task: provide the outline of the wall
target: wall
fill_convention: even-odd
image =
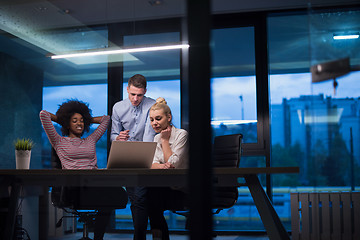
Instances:
[[[7,169],[15,168],[15,159],[13,143],[16,138],[31,138],[35,143],[32,153],[30,168],[41,168],[41,126],[39,118],[39,113],[42,107],[42,93],[43,71],[30,64],[3,53],[0,53],[0,114],[1,118],[0,131],[0,168]]]

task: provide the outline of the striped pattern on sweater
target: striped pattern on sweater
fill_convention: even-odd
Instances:
[[[91,135],[86,138],[73,138],[60,136],[57,132],[51,120],[50,114],[47,111],[43,110],[40,113],[40,118],[41,122],[51,144],[56,151],[60,159],[63,169],[97,169],[96,143],[101,137],[105,132],[108,126],[110,118],[109,116],[103,116],[98,127]]]

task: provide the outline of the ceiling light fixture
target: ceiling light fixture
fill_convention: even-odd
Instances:
[[[178,49],[188,49],[190,45],[186,44],[177,44],[175,45],[165,45],[159,46],[141,47],[135,48],[121,49],[111,50],[91,51],[74,53],[68,54],[53,55],[52,54],[51,59],[71,58],[78,57],[92,56],[109,55],[117,54],[130,53],[143,52],[154,51],[169,50]]]
[[[359,38],[359,33],[350,33],[348,34],[334,34],[333,37],[334,40],[342,40],[351,39],[355,39]]]

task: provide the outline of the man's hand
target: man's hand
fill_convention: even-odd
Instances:
[[[117,141],[126,141],[128,140],[130,136],[129,135],[129,130],[124,130],[126,131],[121,131],[117,137],[116,138]]]

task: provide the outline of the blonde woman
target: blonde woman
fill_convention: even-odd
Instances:
[[[152,169],[187,168],[188,164],[188,134],[186,130],[176,128],[171,124],[172,116],[171,111],[164,98],[158,98],[155,103],[150,109],[149,115],[151,125],[157,134],[154,139],[154,142],[157,142],[157,146],[152,166]],[[179,189],[168,187],[157,187],[155,188],[148,188],[148,209],[150,224],[154,239],[159,239],[168,240],[169,238],[168,226],[164,217],[163,212],[168,209],[177,209],[182,207],[186,201],[188,195]]]

